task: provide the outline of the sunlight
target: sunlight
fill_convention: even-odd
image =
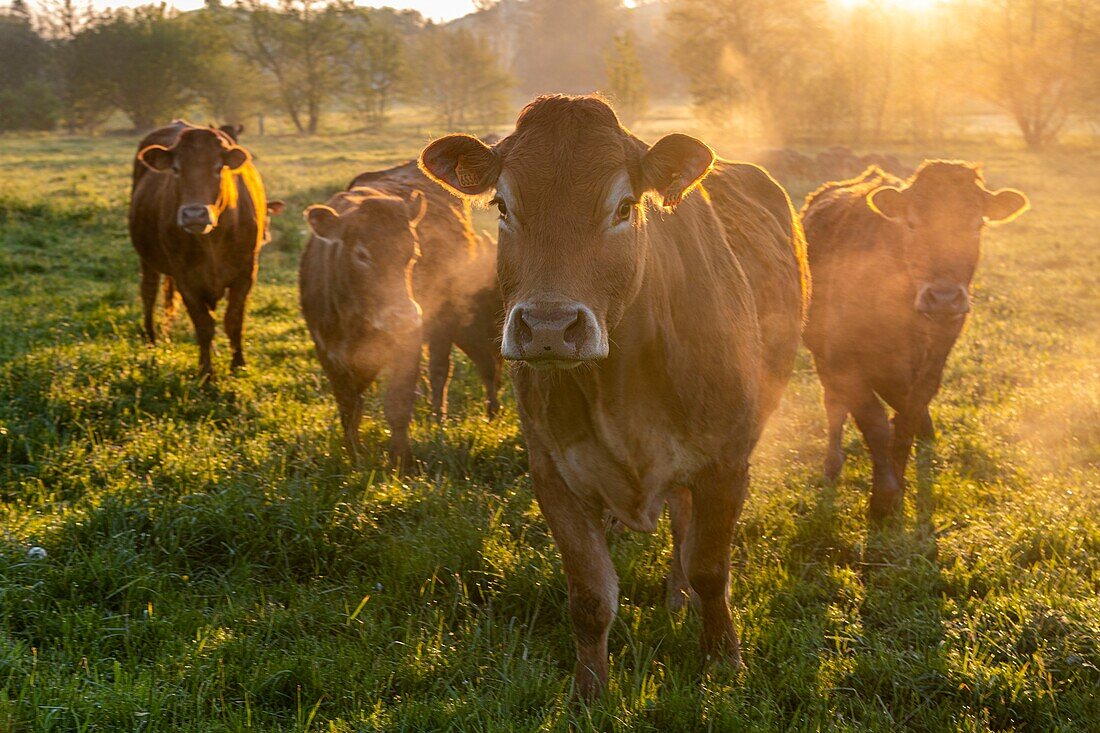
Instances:
[[[836,4],[845,9],[855,9],[863,7],[876,7],[886,9],[894,9],[911,12],[925,12],[940,4],[943,0],[833,0]]]

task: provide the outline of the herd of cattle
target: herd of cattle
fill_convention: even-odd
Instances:
[[[394,465],[413,466],[408,435],[424,343],[428,346],[432,412],[444,417],[452,344],[467,353],[485,386],[489,416],[497,410],[502,357],[514,363],[512,376],[535,494],[562,556],[576,645],[575,690],[587,700],[608,681],[608,635],[619,592],[604,530],[608,516],[632,530],[653,531],[667,503],[674,542],[667,601],[676,608],[692,600],[701,611],[703,651],[737,664],[740,652],[728,601],[731,540],[748,485],[750,455],[792,372],[800,338],[809,347],[824,390],[829,438],[824,470],[835,479],[842,464],[841,430],[850,413],[868,443],[874,466],[870,513],[876,520],[898,510],[913,438],[933,434],[928,406],[970,308],[969,291],[985,223],[1009,221],[1028,207],[1027,197],[1015,190],[988,191],[976,166],[964,162],[926,161],[905,181],[873,165],[855,179],[825,184],[796,213],[785,190],[761,167],[717,159],[710,147],[690,136],[672,133],[649,146],[621,126],[613,110],[597,97],[540,96],[523,110],[511,135],[489,142],[467,135],[448,135],[427,145],[417,161],[361,175],[326,202],[305,209],[311,236],[300,264],[300,307],[336,398],[348,454],[357,456],[364,391],[383,370],[389,372],[383,404]],[[155,340],[154,308],[162,276],[168,315],[179,293],[196,330],[203,378],[212,378],[213,311],[224,294],[233,367],[245,364],[241,344],[244,309],[269,224],[283,203],[269,201],[251,155],[236,142],[239,130],[197,127],[177,121],[142,140],[134,165],[130,231],[141,260],[145,333]],[[500,210],[496,245],[472,228],[471,202],[481,200]]]

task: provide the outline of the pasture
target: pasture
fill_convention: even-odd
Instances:
[[[744,671],[702,665],[696,615],[665,610],[663,578],[670,558],[667,522],[652,536],[626,533],[612,540],[623,591],[610,642],[612,673],[608,695],[589,709],[569,706],[573,648],[558,555],[530,491],[514,405],[506,389],[502,417],[487,423],[476,378],[459,358],[445,431],[432,424],[422,396],[411,433],[422,473],[402,479],[385,470],[379,393],[369,397],[363,435],[372,456],[357,468],[342,455],[335,409],[298,310],[295,267],[305,238],[300,210],[342,188],[356,173],[413,157],[427,139],[423,131],[398,127],[388,135],[241,138],[257,157],[270,195],[289,204],[263,254],[245,328],[246,371],[229,377],[227,345],[219,323],[216,385],[200,386],[191,325],[181,313],[169,342],[150,349],[140,341],[137,261],[125,229],[134,138],[3,137],[0,158],[0,731],[747,730],[1100,731],[1100,249],[1100,152],[1084,147],[1025,154],[1012,141],[890,149],[910,165],[927,156],[983,160],[990,187],[1015,186],[1028,193],[1034,209],[1009,226],[988,230],[975,288],[974,314],[948,365],[943,392],[932,406],[940,436],[919,449],[902,518],[872,529],[864,517],[871,475],[866,450],[849,424],[848,462],[836,487],[820,479],[825,429],[819,386],[806,353],[756,455],[751,493],[735,536],[731,601],[742,640]],[[731,141],[704,135],[724,156],[739,156]],[[819,180],[791,183],[795,205]]]

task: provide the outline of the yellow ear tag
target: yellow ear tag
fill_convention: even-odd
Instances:
[[[477,171],[465,165],[464,161],[461,157],[455,166],[455,174],[459,184],[463,188],[478,188],[481,178]]]

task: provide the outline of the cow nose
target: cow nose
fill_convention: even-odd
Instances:
[[[408,305],[394,306],[384,310],[380,315],[378,326],[381,330],[397,335],[408,334],[421,328],[422,324],[421,307],[414,301],[409,301]]]
[[[204,228],[211,224],[210,212],[208,207],[204,205],[193,205],[182,206],[179,210],[179,222],[180,226],[186,229],[199,228]]]
[[[933,316],[957,316],[967,313],[970,308],[969,296],[965,287],[961,285],[927,285],[920,290],[917,301],[917,310],[925,314]]]
[[[590,308],[578,303],[533,304],[521,303],[514,307],[509,314],[503,335],[502,354],[506,359],[527,361],[552,366],[576,366],[580,362],[607,357],[608,343],[602,327]]]

